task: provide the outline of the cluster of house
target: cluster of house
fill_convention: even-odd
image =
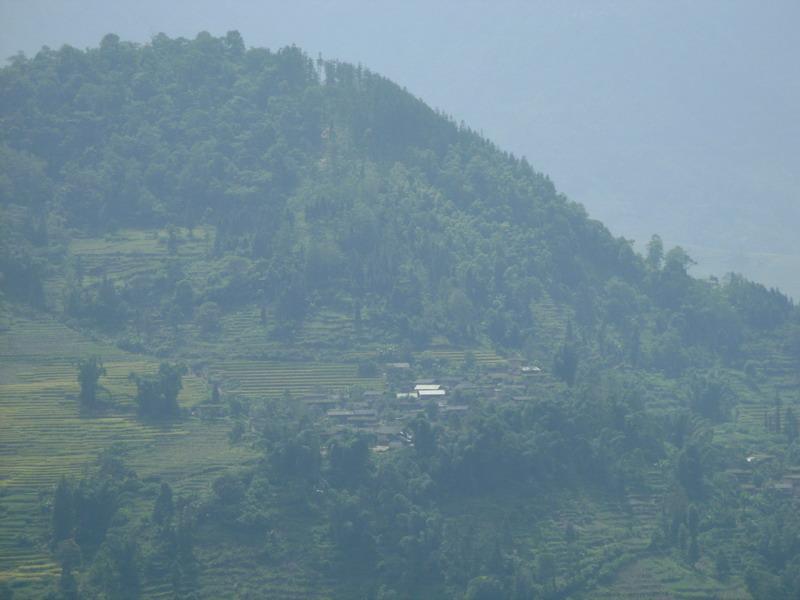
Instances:
[[[800,468],[796,467],[793,467],[788,469],[787,473],[783,475],[781,479],[774,484],[775,491],[782,495],[794,497],[800,499]]]
[[[800,467],[789,467],[783,475],[777,481],[773,481],[768,484],[775,492],[784,496],[800,499]],[[753,471],[751,468],[743,469],[726,469],[727,475],[733,479],[737,483],[740,490],[747,493],[754,493],[759,491],[759,487],[753,484]],[[771,462],[776,458],[772,455],[766,454],[754,454],[747,457],[746,461],[749,467]]]
[[[386,397],[381,391],[368,390],[362,393],[360,399],[354,399],[344,394],[312,394],[306,396],[301,400],[311,409],[319,413],[324,414],[329,424],[327,432],[330,436],[343,429],[354,429],[368,433],[374,437],[373,450],[378,451],[384,451],[411,443],[411,438],[402,425],[397,423],[387,423],[379,417],[378,402]]]
[[[372,434],[375,439],[374,450],[381,451],[411,443],[410,435],[404,429],[403,424],[411,417],[423,411],[433,402],[437,410],[446,415],[466,412],[468,406],[448,403],[447,389],[440,383],[435,383],[431,380],[417,381],[412,391],[389,394],[373,390],[364,391],[357,399],[341,393],[327,394],[320,393],[307,395],[301,399],[309,408],[325,416],[330,425],[329,434],[344,428],[354,429]]]
[[[384,451],[412,443],[411,437],[404,427],[410,418],[424,411],[433,411],[441,418],[456,418],[469,410],[469,400],[476,397],[489,398],[502,396],[508,398],[524,397],[529,377],[540,375],[543,371],[538,367],[516,363],[499,366],[487,372],[476,382],[466,381],[458,377],[441,377],[437,379],[419,379],[411,383],[390,385],[390,392],[371,390],[365,391],[355,398],[350,395],[339,393],[322,393],[306,395],[302,400],[309,408],[324,416],[329,424],[328,433],[332,435],[342,429],[354,429],[371,434],[374,438],[373,451]],[[410,363],[390,363],[385,366],[388,373],[410,375]],[[404,381],[408,381],[408,376],[399,378]]]
[[[436,410],[441,414],[447,415],[463,413],[468,409],[467,405],[448,402],[452,395],[448,396],[447,390],[442,383],[437,383],[433,380],[428,379],[416,381],[413,390],[395,393],[396,406],[408,414],[424,410],[426,406],[435,406]],[[454,390],[460,391],[464,389],[464,384],[460,382],[454,385]]]

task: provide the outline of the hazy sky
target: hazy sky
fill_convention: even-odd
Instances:
[[[239,29],[247,45],[277,48],[294,42],[310,54],[360,63],[400,83],[432,105],[477,128],[503,148],[526,156],[537,169],[550,174],[558,187],[621,235],[640,240],[659,231],[669,243],[686,244],[707,270],[721,271],[735,266],[757,280],[780,285],[800,299],[800,43],[800,2],[673,1],[665,2],[504,2],[338,1],[332,2],[93,0],[0,0],[0,55],[5,58],[20,50],[32,55],[44,44],[56,48],[65,43],[81,48],[96,45],[105,33],[115,32],[124,39],[145,42],[158,32],[193,38],[201,29],[216,34]]]

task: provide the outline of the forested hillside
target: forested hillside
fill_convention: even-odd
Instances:
[[[96,49],[64,48],[15,57],[0,73],[0,286],[2,294],[0,530],[0,578],[8,594],[65,598],[181,597],[548,598],[581,597],[794,597],[800,594],[800,449],[796,414],[800,400],[800,310],[785,295],[732,274],[703,281],[689,276],[690,255],[653,237],[643,257],[558,192],[548,177],[363,67],[308,57],[300,49],[247,49],[236,31],[218,39],[204,32],[191,41],[158,35],[141,47],[108,34]]]

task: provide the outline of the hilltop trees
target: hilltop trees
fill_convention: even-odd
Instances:
[[[32,59],[20,57],[0,72],[0,118],[10,128],[0,151],[6,160],[0,203],[25,206],[29,221],[46,225],[48,214],[59,214],[68,226],[97,233],[169,223],[168,247],[185,259],[175,232],[203,223],[214,231],[213,255],[221,267],[204,282],[187,276],[151,279],[145,286],[118,287],[119,281],[107,277],[70,288],[65,304],[66,315],[110,332],[136,328],[129,320],[144,306],[168,313],[173,325],[192,316],[204,337],[218,333],[221,313],[257,301],[274,320],[271,330],[277,337],[290,336],[317,310],[351,306],[358,332],[375,330],[421,347],[439,334],[464,343],[488,337],[497,345],[520,350],[536,342],[538,333],[531,304],[555,302],[572,311],[582,349],[599,324],[620,349],[604,354],[642,366],[656,366],[677,375],[691,362],[686,346],[735,358],[744,327],[773,328],[789,319],[793,304],[786,297],[733,276],[722,285],[694,280],[687,272],[693,261],[680,247],[666,251],[660,238],[653,235],[644,258],[556,191],[550,180],[465,127],[456,125],[389,81],[365,69],[333,61],[313,61],[295,47],[279,50],[247,49],[236,32],[217,39],[204,32],[191,41],[159,35],[142,47],[109,37],[93,50],[44,50]],[[19,297],[42,299],[43,263],[35,247],[48,236],[36,234],[24,243],[0,243],[0,286]],[[565,343],[557,371],[569,382],[575,346]]]
[[[169,223],[174,251],[177,227],[194,227],[200,220],[215,227],[214,251],[219,258],[255,261],[241,273],[230,277],[227,268],[204,289],[156,284],[141,294],[154,304],[176,304],[185,319],[199,306],[197,322],[206,335],[216,332],[203,303],[216,302],[221,310],[257,299],[273,305],[277,335],[290,334],[313,310],[345,300],[411,342],[424,342],[439,333],[466,340],[479,338],[488,326],[497,342],[521,345],[532,330],[531,297],[560,294],[577,284],[596,285],[589,275],[596,267],[632,282],[641,270],[640,259],[599,225],[590,223],[582,209],[558,196],[551,182],[524,162],[501,152],[477,134],[446,119],[391,82],[364,69],[336,62],[315,63],[295,47],[274,52],[246,48],[236,32],[219,39],[204,33],[191,40],[157,37],[143,47],[110,38],[86,52],[67,47],[40,52],[33,61],[22,57],[0,74],[0,119],[9,124],[6,148],[23,180],[42,170],[52,194],[16,195],[14,201],[64,214],[68,226],[103,234],[117,228]],[[67,314],[111,332],[137,313],[109,278],[70,293]],[[490,320],[482,316],[489,308],[496,312]]]
[[[651,238],[647,245],[646,263],[650,270],[656,272],[660,270],[664,255],[664,249],[662,240],[659,235],[655,234]]]

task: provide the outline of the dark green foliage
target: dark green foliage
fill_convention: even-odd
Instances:
[[[75,539],[82,548],[95,549],[103,540],[112,518],[118,507],[117,502],[117,481],[113,478],[101,477],[82,479],[76,487],[74,494],[74,500],[76,516],[76,524]]]
[[[555,589],[556,565],[555,559],[551,554],[543,553],[537,559],[537,576],[540,582],[553,590]]]
[[[132,600],[139,597],[140,587],[139,547],[135,540],[116,534],[105,541],[95,560],[89,579],[104,593],[106,597]]]
[[[59,594],[63,600],[78,600],[79,596],[78,591],[78,584],[71,570],[64,568],[62,568],[58,586]]]
[[[83,287],[75,283],[67,288],[64,303],[64,311],[66,315],[97,326],[107,331],[112,331],[120,328],[127,314],[127,308],[122,299],[115,284],[106,276],[99,283],[90,287]]]
[[[73,490],[69,481],[64,477],[62,477],[55,489],[53,502],[52,523],[52,541],[56,544],[73,536],[75,525],[75,509],[73,499]]]
[[[43,207],[52,194],[52,183],[45,171],[46,165],[42,160],[31,154],[23,151],[18,151],[5,144],[0,144],[0,205],[14,204],[39,208]]]
[[[363,435],[349,435],[334,439],[329,445],[328,450],[330,465],[330,475],[333,482],[338,486],[349,487],[357,485],[364,480],[369,471],[370,464],[369,459],[369,446],[367,438]]]
[[[702,498],[704,491],[704,475],[702,451],[697,442],[691,442],[679,453],[677,468],[677,478],[690,499],[698,499]]]
[[[798,438],[798,420],[792,408],[787,406],[784,419],[784,429],[787,439],[790,444],[795,442]]]
[[[693,411],[702,416],[715,421],[721,421],[727,418],[730,407],[733,403],[732,393],[728,385],[715,374],[707,375],[700,375],[694,374],[690,384],[690,406]]]
[[[698,561],[700,557],[700,552],[696,536],[691,536],[689,542],[687,552],[687,561],[690,565],[694,565]]]
[[[646,264],[651,271],[659,271],[661,268],[664,255],[664,249],[661,237],[656,234],[652,236],[651,240],[647,244]]]
[[[236,476],[228,474],[215,479],[212,487],[215,494],[219,501],[223,504],[238,504],[244,497],[245,489],[240,481]]]
[[[107,373],[101,361],[98,357],[92,357],[78,361],[78,382],[80,386],[79,397],[80,404],[84,408],[91,409],[95,407],[97,402],[98,379]]]
[[[186,371],[186,366],[161,363],[157,376],[142,376],[132,373],[130,377],[136,383],[137,389],[136,402],[140,416],[150,419],[167,419],[176,417],[180,411],[177,398],[182,386],[181,380]]]
[[[553,373],[561,380],[569,385],[573,385],[576,378],[579,360],[577,345],[572,330],[571,322],[567,327],[564,341],[555,354],[553,361]]]
[[[195,320],[202,334],[209,336],[220,331],[220,326],[221,312],[219,306],[214,302],[205,302],[200,306],[196,312]]]
[[[213,226],[217,273],[201,284],[182,275],[143,289],[120,289],[107,278],[86,286],[75,280],[64,302],[67,315],[110,331],[128,327],[143,304],[163,312],[174,327],[199,307],[194,318],[205,336],[217,334],[222,310],[253,301],[275,310],[270,329],[279,338],[291,338],[315,310],[350,303],[359,332],[365,324],[423,348],[437,333],[463,343],[487,336],[498,345],[520,349],[540,340],[530,303],[553,300],[573,309],[581,345],[599,323],[621,352],[600,351],[609,358],[678,374],[696,358],[736,357],[747,328],[775,328],[789,319],[793,304],[782,294],[732,276],[721,286],[693,279],[687,273],[692,259],[679,247],[665,253],[661,239],[654,235],[644,259],[634,253],[628,240],[614,238],[578,205],[564,200],[548,179],[464,127],[457,126],[387,80],[360,67],[332,61],[315,62],[294,47],[280,50],[246,49],[241,41],[200,34],[192,41],[159,35],[143,47],[113,39],[85,52],[66,47],[15,60],[0,75],[0,117],[5,125],[1,202],[26,207],[35,230],[45,232],[48,214],[63,214],[69,225],[93,232],[169,223],[164,243],[178,261],[185,239],[179,227]],[[35,249],[38,233],[23,242],[7,243],[0,254],[4,288],[21,297],[42,299],[41,279],[44,263]],[[565,382],[573,382],[577,354],[571,342],[563,344],[555,368]]]
[[[774,328],[786,322],[792,312],[792,303],[789,298],[776,289],[767,289],[763,285],[748,281],[739,275],[730,275],[725,290],[730,302],[748,324],[754,327],[765,329]]]
[[[360,361],[357,368],[357,373],[359,377],[375,377],[379,375],[380,371],[378,366],[375,361]]]
[[[420,415],[411,422],[411,429],[413,436],[413,444],[416,451],[420,456],[425,457],[430,456],[436,451],[436,434],[428,420],[424,416]]]
[[[486,576],[481,576],[473,579],[469,582],[465,596],[465,600],[492,600],[506,596],[507,593],[504,589],[503,584],[494,577]]]
[[[0,291],[10,299],[26,303],[36,307],[42,307],[44,303],[44,295],[43,280],[46,262],[30,241],[21,232],[12,228],[0,211]]]
[[[74,485],[68,485],[64,479],[56,490],[54,500],[54,540],[64,536],[65,526],[56,526],[56,515],[64,512],[62,508],[67,503],[71,504],[75,516],[70,533],[74,533],[74,539],[66,539],[55,546],[53,554],[63,568],[58,582],[59,598],[98,597],[132,599],[140,597],[143,577],[154,575],[153,569],[143,572],[143,555],[155,557],[159,564],[154,571],[166,574],[173,568],[180,571],[173,589],[177,592],[190,588],[193,580],[194,560],[192,554],[192,524],[185,500],[173,501],[171,488],[166,482],[162,484],[153,508],[152,519],[145,518],[140,522],[131,521],[132,502],[141,502],[144,490],[135,473],[125,465],[122,448],[114,446],[102,454],[92,469]],[[150,521],[156,528],[152,535],[145,533]]]
[[[230,443],[235,444],[240,443],[242,439],[245,432],[245,428],[244,424],[240,421],[236,421],[229,432],[228,437]]]
[[[726,553],[721,550],[717,552],[715,560],[715,571],[718,578],[724,581],[728,578],[731,573],[731,566]]]
[[[91,556],[103,543],[114,516],[119,509],[121,494],[126,490],[135,489],[137,483],[134,474],[123,464],[120,448],[112,447],[100,456],[95,470],[89,475],[72,484],[64,478],[59,482],[54,494],[52,520],[52,538],[56,552],[64,568],[68,571],[79,565],[81,553]]]
[[[194,292],[190,281],[182,280],[176,285],[174,298],[175,304],[182,316],[191,316],[194,302]]]
[[[593,270],[634,282],[642,275],[641,263],[623,240],[615,240],[580,208],[558,196],[549,180],[468,130],[455,125],[385,79],[363,69],[336,62],[321,63],[324,80],[313,62],[294,47],[276,51],[234,49],[225,39],[201,35],[192,41],[159,36],[143,47],[119,41],[84,52],[67,47],[59,51],[43,50],[33,60],[21,59],[3,71],[0,80],[0,116],[7,125],[5,150],[24,194],[9,193],[19,205],[35,207],[51,196],[24,183],[43,170],[47,177],[34,178],[58,191],[47,206],[63,210],[69,225],[95,231],[165,222],[192,227],[202,220],[217,227],[214,244],[217,255],[235,254],[265,260],[243,275],[195,300],[226,304],[254,300],[259,290],[275,308],[278,334],[290,333],[316,305],[334,299],[333,290],[344,290],[410,340],[421,342],[435,329],[456,339],[472,339],[485,328],[481,312],[498,305],[491,329],[496,340],[516,344],[531,331],[530,298],[582,283],[594,288]],[[67,303],[68,313],[110,328],[128,317],[109,284],[103,282],[97,289],[80,291]],[[168,252],[181,256],[181,239],[173,225],[166,238]],[[174,292],[178,307],[186,316],[191,304],[186,286]]]
[[[83,561],[82,552],[80,548],[73,539],[68,539],[58,543],[54,553],[57,560],[63,569],[71,570],[80,567]]]
[[[153,508],[152,518],[154,523],[161,526],[165,526],[169,524],[173,517],[175,509],[173,499],[172,489],[167,482],[162,482],[159,493]]]

